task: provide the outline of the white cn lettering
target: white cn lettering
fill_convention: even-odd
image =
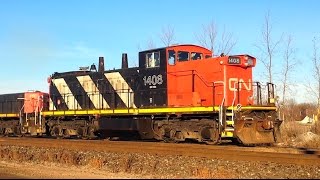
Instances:
[[[251,80],[250,78],[246,83],[243,79],[239,78],[241,79],[235,78],[229,78],[229,90],[232,91],[237,91],[238,83],[239,85],[239,90],[243,89],[242,88],[242,87],[246,90],[250,90],[252,89],[252,85]]]

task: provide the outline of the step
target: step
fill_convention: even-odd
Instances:
[[[224,131],[229,132],[233,132],[234,130],[234,128],[226,127]]]
[[[234,125],[234,121],[226,121],[226,124],[229,125]]]
[[[228,138],[233,137],[233,132],[229,131],[224,131],[223,133],[222,131],[221,137],[224,138]]]

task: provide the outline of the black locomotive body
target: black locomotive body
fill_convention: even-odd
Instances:
[[[0,95],[0,114],[19,114],[19,113],[23,106],[24,102],[20,100],[24,98],[24,93],[15,93],[13,94],[6,94]]]

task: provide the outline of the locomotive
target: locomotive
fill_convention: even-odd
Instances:
[[[48,79],[49,93],[36,91],[14,94],[0,95],[0,135],[31,135],[40,136],[89,138],[94,137],[108,138],[119,137],[133,138],[180,142],[181,141],[192,140],[209,144],[215,144],[226,138],[244,144],[253,144],[272,143],[276,142],[281,121],[277,116],[277,108],[275,104],[275,85],[271,83],[264,85],[258,82],[253,82],[252,71],[256,64],[256,58],[247,54],[213,57],[213,52],[201,46],[189,44],[181,44],[139,52],[139,66],[129,68],[127,54],[122,53],[122,65],[121,69],[105,70],[104,57],[99,57],[98,70],[94,64],[90,67],[82,67],[76,71],[53,73]]]

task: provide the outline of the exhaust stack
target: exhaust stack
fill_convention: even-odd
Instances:
[[[98,72],[103,73],[104,73],[105,69],[104,62],[104,57],[99,57],[99,61]]]
[[[128,61],[127,54],[126,53],[122,53],[122,69],[127,69],[128,67]]]

